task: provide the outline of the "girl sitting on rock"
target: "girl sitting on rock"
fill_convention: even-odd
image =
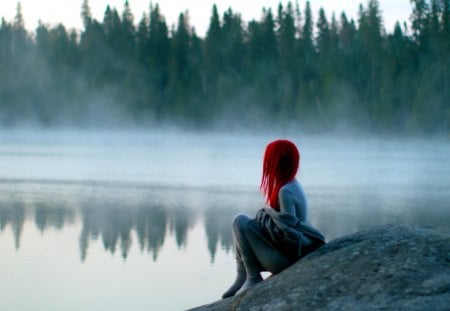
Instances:
[[[223,294],[222,299],[239,294],[263,280],[260,274],[261,271],[268,271],[274,274],[278,273],[294,263],[301,257],[311,252],[326,242],[322,234],[311,226],[307,221],[307,201],[302,187],[295,177],[299,168],[300,154],[295,144],[287,140],[276,140],[267,145],[264,156],[262,178],[260,188],[264,195],[269,206],[259,210],[255,219],[243,214],[236,215],[233,220],[232,229],[236,253],[237,275],[236,279],[230,288]]]

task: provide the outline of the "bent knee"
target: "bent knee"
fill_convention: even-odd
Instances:
[[[240,213],[240,214],[235,215],[232,221],[232,226],[234,230],[238,229],[242,229],[246,226],[250,219],[250,217],[245,214]]]

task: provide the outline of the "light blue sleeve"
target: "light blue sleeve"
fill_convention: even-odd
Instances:
[[[296,214],[295,202],[293,197],[293,193],[287,188],[281,188],[278,195],[279,196],[280,210],[281,213],[286,213],[290,214],[294,216],[298,216]]]

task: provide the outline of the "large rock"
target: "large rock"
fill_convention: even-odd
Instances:
[[[402,227],[385,225],[371,228],[352,235],[336,239],[330,242],[279,274],[268,279],[240,295],[202,306],[192,310],[344,310],[370,310],[374,309],[395,310],[450,310],[450,228]]]

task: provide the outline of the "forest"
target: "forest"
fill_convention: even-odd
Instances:
[[[134,16],[127,1],[121,11],[107,5],[102,20],[93,19],[88,0],[84,0],[80,9],[84,29],[68,29],[62,24],[50,26],[41,21],[33,33],[26,30],[20,2],[13,21],[2,19],[0,29],[0,125],[4,127],[29,126],[55,127],[62,126],[88,127],[153,126],[171,124],[198,129],[244,127],[254,128],[281,127],[322,131],[350,128],[377,133],[450,133],[450,0],[411,0],[411,13],[409,21],[396,24],[392,34],[385,30],[379,1],[371,0],[359,5],[357,20],[348,18],[344,12],[330,16],[321,8],[317,14],[312,13],[310,2],[279,4],[277,10],[263,9],[259,20],[244,21],[239,13],[230,8],[220,15],[217,6],[212,7],[208,31],[202,38],[190,24],[189,12],[181,12],[176,25],[168,25],[158,4],[149,4],[149,11],[139,19]]]

